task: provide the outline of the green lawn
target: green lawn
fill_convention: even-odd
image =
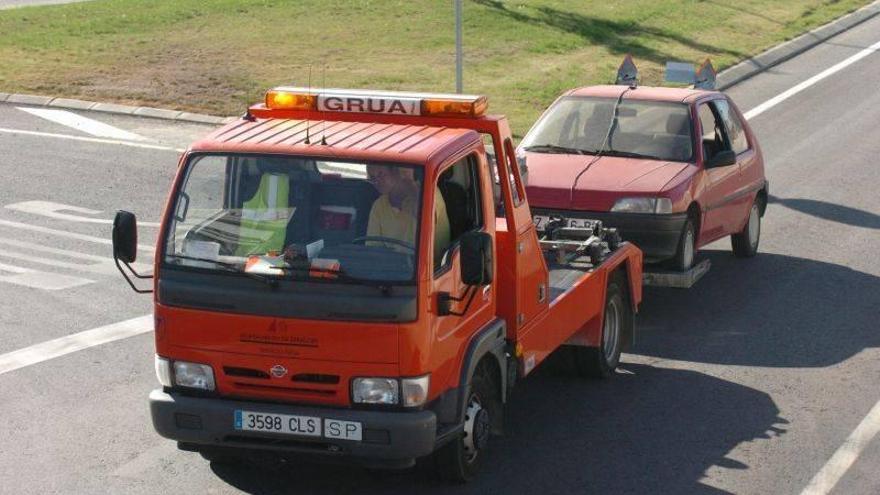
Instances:
[[[375,88],[424,91],[454,91],[454,2],[447,0],[100,0],[91,2],[0,11],[0,91],[113,101],[225,115],[240,114],[248,103],[260,100],[265,89],[278,84],[307,84],[310,65],[312,86]],[[523,0],[519,1],[469,0],[464,2],[465,92],[490,95],[490,110],[507,114],[517,135],[523,133],[546,105],[567,88],[611,81],[624,53],[633,53],[645,84],[658,83],[666,60],[698,62],[709,56],[720,69],[867,4],[870,0]]]

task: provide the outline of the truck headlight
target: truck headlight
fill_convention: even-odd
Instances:
[[[354,403],[369,404],[399,404],[399,385],[397,379],[387,378],[355,378],[352,382],[352,399]]]
[[[672,201],[668,198],[632,197],[634,198],[624,198],[617,200],[611,209],[612,212],[629,213],[667,214],[672,212]]]
[[[174,361],[173,365],[174,373],[174,384],[183,387],[212,391],[215,389],[215,384],[213,372],[211,366],[207,365],[182,361]]]
[[[427,399],[430,382],[430,374],[414,378],[405,378],[401,380],[402,388],[403,405],[406,407],[414,407],[423,405]]]
[[[157,378],[161,385],[165,387],[171,387],[172,385],[171,361],[156,355],[155,358],[155,369]]]

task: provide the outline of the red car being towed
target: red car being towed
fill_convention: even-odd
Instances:
[[[624,239],[634,242],[644,251],[647,261],[667,261],[679,271],[691,267],[697,248],[730,234],[735,256],[748,257],[756,255],[760,234],[760,220],[766,208],[768,193],[761,150],[753,133],[733,102],[720,91],[615,85],[586,87],[569,91],[556,100],[530,130],[518,147],[519,158],[525,158],[529,173],[527,193],[538,230],[554,215],[569,218],[570,225],[580,218],[601,219],[606,226],[617,227]]]

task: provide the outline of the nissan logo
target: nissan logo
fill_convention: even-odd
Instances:
[[[271,375],[277,378],[281,378],[287,374],[287,369],[283,366],[279,364],[274,365],[270,370]]]

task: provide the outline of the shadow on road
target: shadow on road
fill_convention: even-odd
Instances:
[[[839,205],[832,203],[811,199],[781,198],[770,195],[769,200],[770,204],[777,204],[808,215],[835,222],[858,227],[880,230],[880,215],[867,211]]]
[[[877,318],[880,305],[880,278],[839,265],[793,257],[762,253],[751,259],[738,259],[723,251],[705,251],[712,264],[711,271],[691,290],[646,288],[639,320],[640,339],[633,353],[687,361],[722,364],[775,367],[824,367],[839,363],[867,348],[880,346],[880,334],[877,330]]]
[[[784,432],[785,422],[771,398],[763,392],[693,371],[656,368],[643,365],[623,365],[623,370],[609,381],[576,380],[541,368],[521,384],[509,405],[506,436],[496,439],[491,461],[478,478],[466,486],[453,486],[437,481],[427,460],[409,472],[394,474],[373,474],[356,467],[318,465],[305,461],[291,461],[285,464],[273,463],[271,467],[211,465],[216,475],[237,488],[253,494],[290,493],[549,493],[667,493],[712,494],[725,492],[699,482],[707,469],[714,465],[736,469],[750,468],[724,456],[740,442],[771,438]]]

